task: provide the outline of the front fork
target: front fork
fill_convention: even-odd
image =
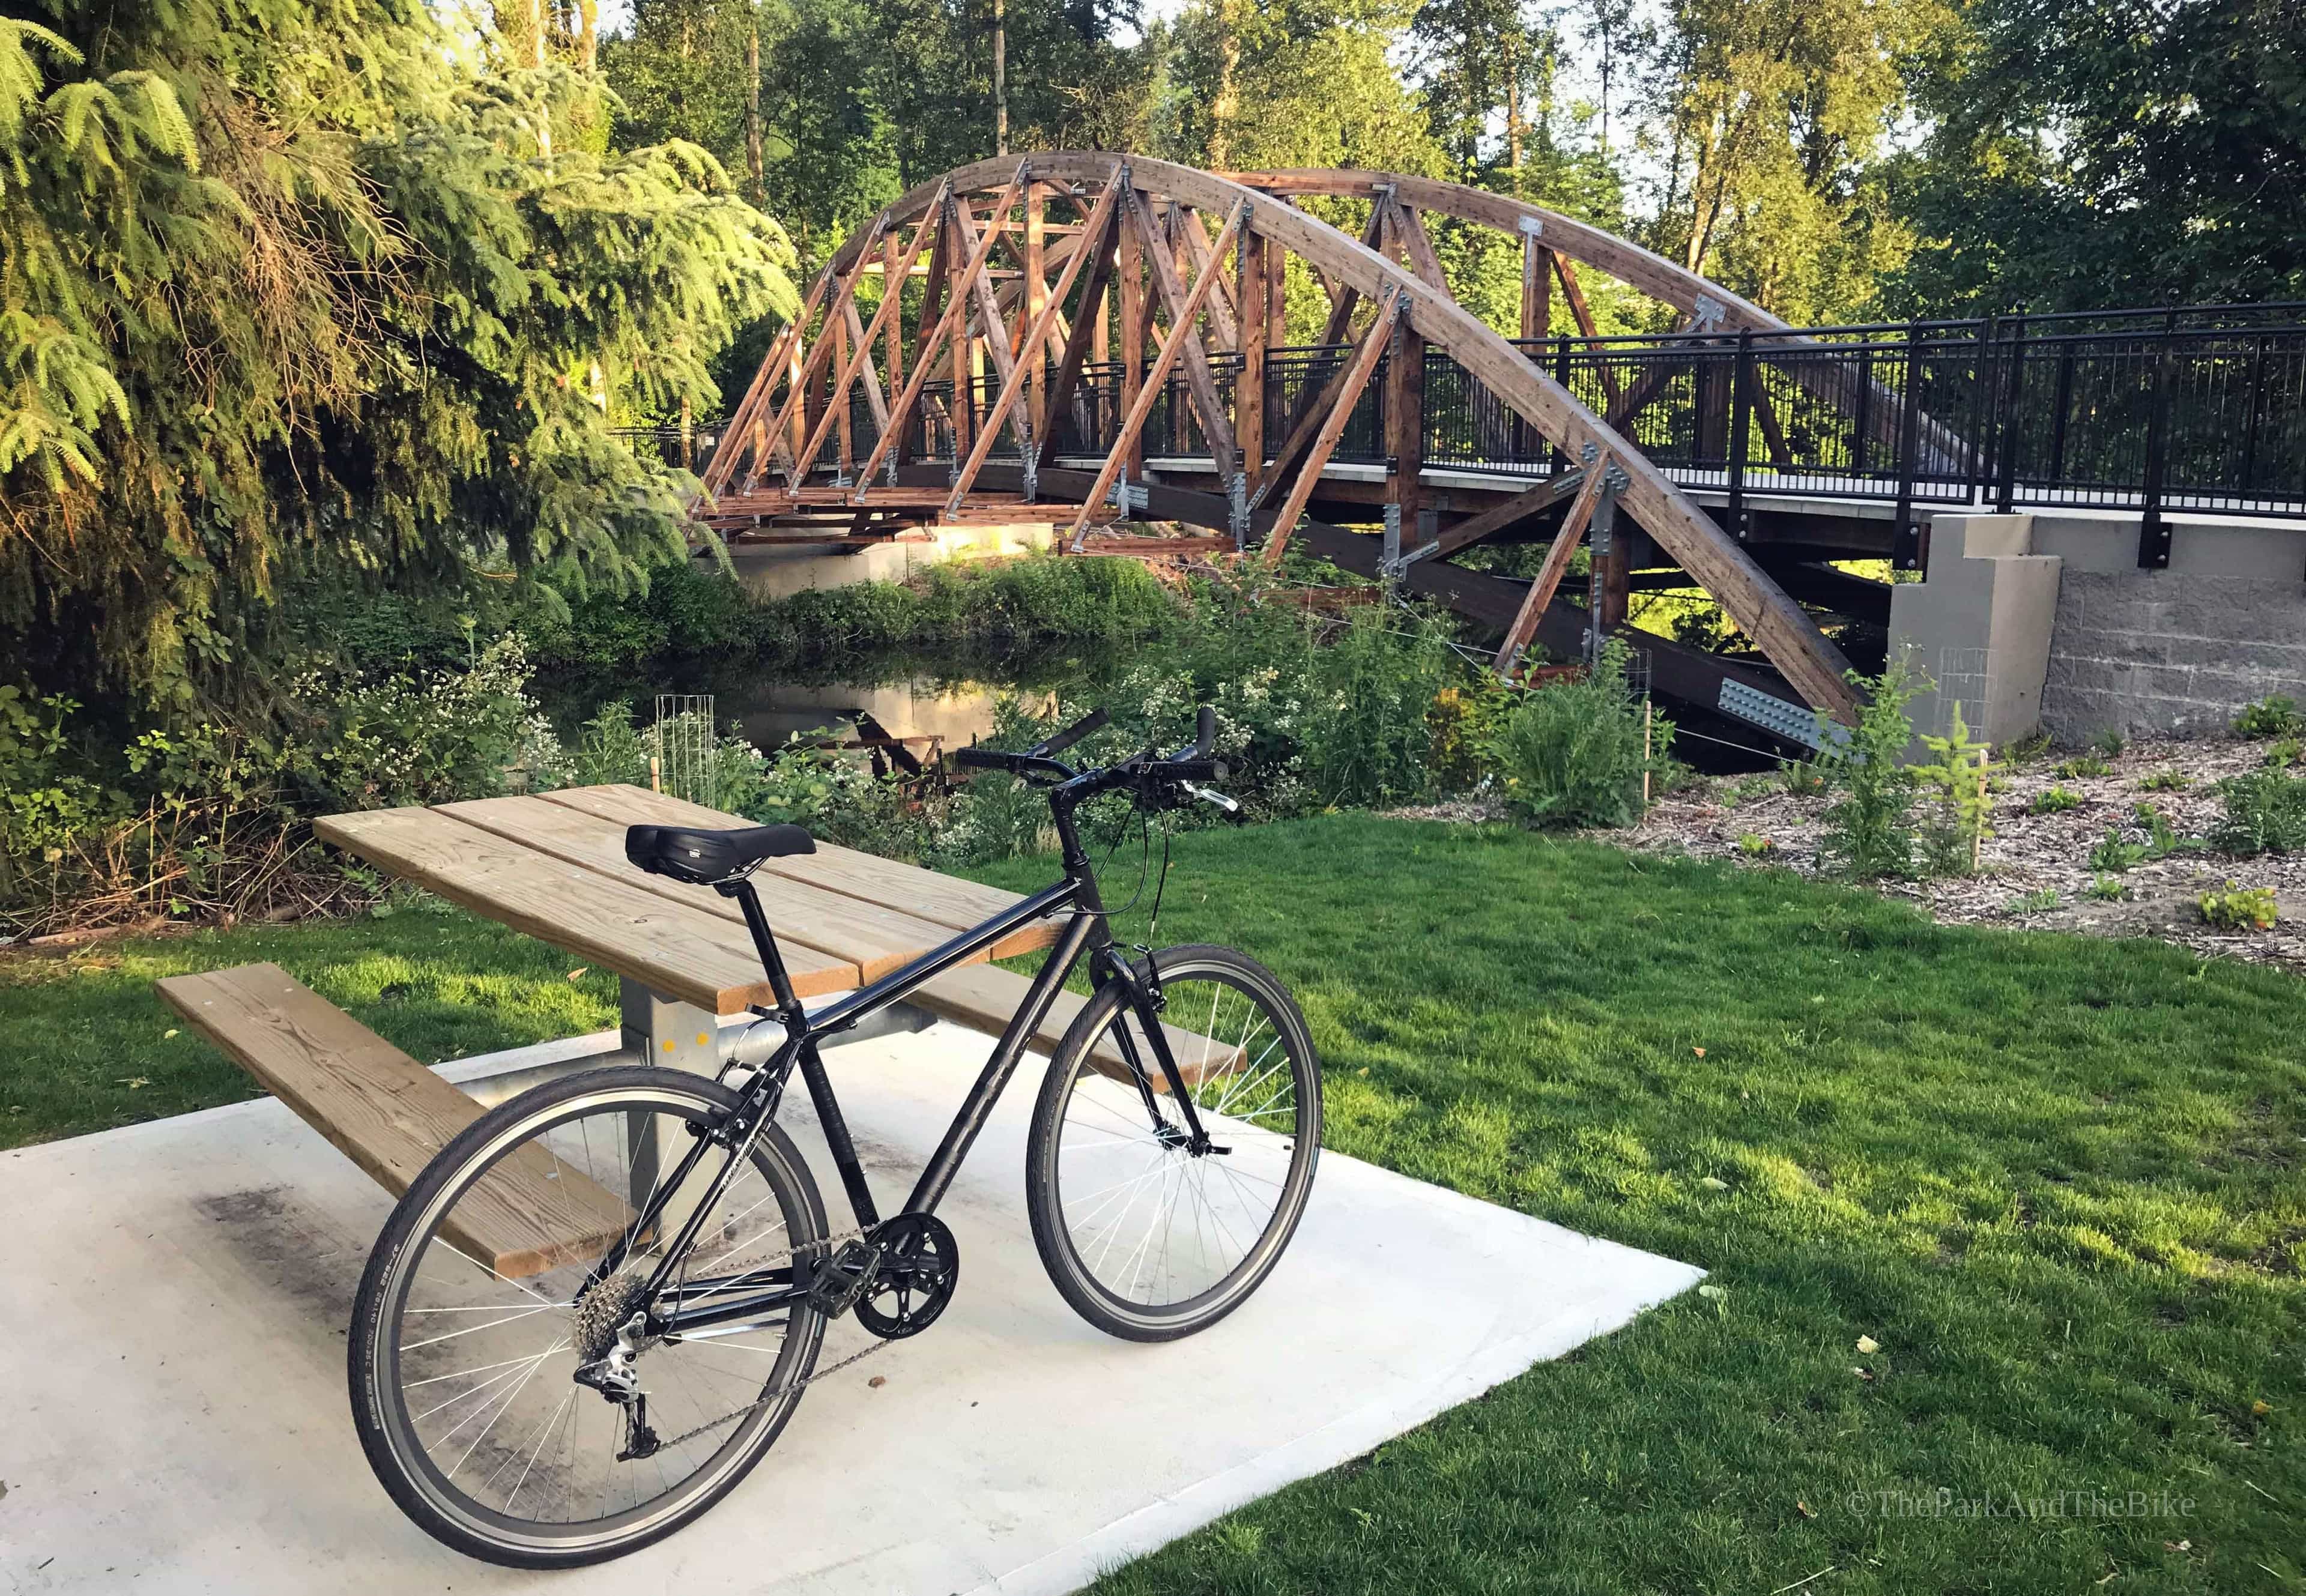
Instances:
[[[1125,1023],[1115,1024],[1113,1033],[1157,1136],[1166,1141],[1174,1139],[1194,1156],[1206,1156],[1213,1148],[1198,1114],[1194,1097],[1174,1057],[1160,1016],[1166,1003],[1154,951],[1146,948],[1146,972],[1141,977],[1115,943],[1106,940],[1092,955],[1091,979],[1094,988],[1118,983],[1151,1048],[1160,1077],[1167,1085],[1184,1122],[1182,1131],[1168,1122],[1158,1104],[1152,1075]]]

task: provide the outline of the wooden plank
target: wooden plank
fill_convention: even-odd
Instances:
[[[1394,321],[1385,405],[1385,445],[1389,462],[1388,497],[1396,508],[1400,550],[1410,550],[1420,543],[1423,491],[1422,477],[1427,432],[1424,401],[1426,342],[1416,331],[1410,316],[1399,315]]]
[[[315,835],[466,907],[667,995],[722,1015],[776,1001],[748,937],[710,915],[500,838],[431,810],[406,808],[330,815],[314,822]],[[857,965],[810,949],[794,948],[786,958],[795,990],[802,995],[822,995],[861,984]]]
[[[759,899],[781,948],[798,944],[855,964],[865,981],[875,980],[951,937],[950,927],[764,869],[754,875]],[[641,872],[626,858],[624,842],[628,824],[651,823],[618,821],[526,795],[440,805],[438,812],[629,885],[633,884],[743,928],[742,909],[713,889]],[[741,819],[716,817],[715,829],[751,824]]]
[[[1267,320],[1270,300],[1267,279],[1267,247],[1262,236],[1252,233],[1243,235],[1239,260],[1239,297],[1241,304],[1239,346],[1243,363],[1234,383],[1234,424],[1249,487],[1255,487],[1263,471],[1266,357],[1270,343]]]
[[[1610,472],[1610,457],[1605,453],[1584,467],[1585,475],[1580,490],[1507,632],[1495,661],[1495,668],[1500,674],[1508,673],[1523,650],[1526,648],[1558,588],[1588,524]]]
[[[816,854],[767,859],[762,870],[873,904],[892,906],[913,917],[954,931],[969,929],[1022,901],[1019,895],[865,852],[821,842]],[[753,824],[744,819],[635,786],[611,785],[563,789],[542,795],[545,799],[623,824],[663,824],[725,828]],[[1052,944],[1058,932],[1055,925],[1043,921],[1020,929],[995,945],[991,956],[1004,958]]]
[[[974,966],[944,974],[925,984],[910,1001],[943,1018],[989,1035],[1001,1034],[1021,1006],[1031,984],[1026,977],[989,966]],[[1240,1061],[1233,1047],[1164,1022],[1172,1054],[1189,1086],[1230,1071]],[[1089,999],[1074,992],[1060,991],[1029,1045],[1038,1051],[1053,1054]],[[1118,1079],[1130,1079],[1125,1060],[1108,1035],[1092,1051],[1092,1063],[1100,1073]],[[1156,1081],[1156,1090],[1166,1094],[1166,1081]]]
[[[1524,234],[1518,337],[1525,341],[1547,337],[1550,325],[1550,252],[1533,235]]]
[[[405,1193],[444,1145],[484,1113],[480,1104],[269,962],[156,981],[157,991],[179,1014],[396,1198]],[[500,1163],[461,1198],[440,1234],[459,1251],[511,1278],[533,1276],[563,1262],[590,1262],[622,1234],[632,1216],[628,1203],[531,1142]]]

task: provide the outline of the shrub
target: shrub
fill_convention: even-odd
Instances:
[[[1504,801],[1516,815],[1540,825],[1618,827],[1641,818],[1643,773],[1661,770],[1672,724],[1660,717],[1652,727],[1651,747],[1644,752],[1644,707],[1628,687],[1626,671],[1631,651],[1618,639],[1606,644],[1596,669],[1580,679],[1550,681],[1528,692],[1506,716],[1491,748],[1491,761],[1499,777]]]
[[[1823,855],[1846,873],[1858,877],[1901,876],[1911,874],[1916,839],[1910,818],[1916,784],[1916,773],[1899,764],[1914,733],[1905,707],[1927,684],[1899,662],[1874,679],[1852,671],[1848,679],[1868,694],[1858,724],[1840,740],[1830,734],[1844,730],[1820,718],[1821,730],[1829,733],[1818,763],[1839,797],[1823,815]]]
[[[2085,890],[2088,896],[2096,900],[2107,901],[2120,900],[2129,896],[2130,887],[2117,876],[2102,875],[2095,876]]]
[[[2091,743],[2092,749],[2105,759],[2111,760],[2120,756],[2127,747],[2125,736],[2118,729],[2105,728],[2094,737]]]
[[[2063,780],[2073,780],[2102,777],[2109,773],[2110,767],[2103,758],[2092,754],[2071,757],[2054,767],[2054,775]]]
[[[2270,744],[2264,753],[2262,764],[2268,768],[2282,769],[2296,764],[2306,751],[2306,744],[2296,738],[2283,738]]]
[[[508,770],[551,770],[560,759],[558,740],[527,691],[531,674],[521,636],[514,632],[487,645],[467,669],[438,669],[377,676],[309,672],[295,679],[291,691],[303,713],[302,736],[291,754],[292,766],[336,809],[382,807],[490,796],[505,790]]]
[[[2247,738],[2289,738],[2306,733],[2306,715],[2293,698],[2284,696],[2275,696],[2247,704],[2237,715],[2232,725],[2237,733]]]
[[[2183,791],[2193,786],[2193,779],[2174,769],[2166,769],[2150,774],[2140,782],[2140,789],[2146,791]]]
[[[1740,834],[1737,844],[1740,853],[1748,858],[1761,858],[1774,855],[1778,850],[1778,846],[1774,841],[1759,833],[1747,832]]]
[[[2053,911],[2059,907],[2060,900],[2057,892],[2054,888],[2044,887],[2011,899],[2007,906],[2007,912],[2016,916],[2025,916]]]
[[[2306,777],[2293,776],[2280,769],[2267,769],[2227,779],[2219,784],[2224,807],[2224,820],[2213,833],[2211,842],[2222,851],[2244,856],[2288,853],[2306,849]]]
[[[2079,795],[2062,786],[2053,786],[2037,794],[2028,807],[2028,813],[2037,815],[2044,815],[2065,812],[2080,807],[2084,801]]]
[[[2235,930],[2268,930],[2278,922],[2278,907],[2275,892],[2268,888],[2242,889],[2230,879],[2225,891],[2203,892],[2197,902],[2203,921],[2214,926]]]

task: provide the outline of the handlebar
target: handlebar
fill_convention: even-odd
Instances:
[[[1111,722],[1109,714],[1102,708],[1028,749],[1015,752],[969,746],[952,750],[952,763],[961,767],[1001,771],[1040,785],[1076,787],[1076,796],[1085,798],[1135,781],[1149,793],[1158,785],[1181,788],[1196,798],[1211,803],[1231,815],[1239,814],[1239,804],[1192,784],[1226,779],[1228,764],[1210,756],[1217,738],[1214,708],[1204,704],[1198,711],[1194,742],[1164,759],[1151,748],[1106,767],[1078,771],[1054,757]]]

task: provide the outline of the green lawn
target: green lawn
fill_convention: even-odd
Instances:
[[[1295,985],[1325,1054],[1334,1148],[1710,1269],[1710,1285],[1338,1471],[1282,1492],[1108,1578],[1106,1592],[1828,1592],[2306,1590],[2306,1469],[2298,1454],[2306,1341],[2306,983],[2151,944],[1933,927],[1904,906],[1775,875],[1650,858],[1519,833],[1340,817],[1181,839],[1159,935],[1237,941]],[[57,966],[0,965],[0,1019],[40,1044],[0,1054],[0,1090],[15,1139],[90,1129],[243,1093],[142,991],[154,973],[273,956],[411,1049],[432,1057],[608,1022],[610,984],[463,917],[407,915],[351,926],[133,944]],[[1048,873],[1024,862],[986,874],[1021,887]],[[1115,861],[1115,900],[1134,883],[1134,855]]]

